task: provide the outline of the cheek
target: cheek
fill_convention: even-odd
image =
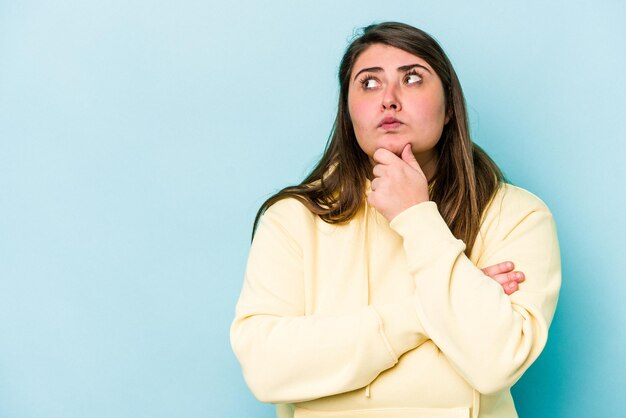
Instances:
[[[354,100],[348,102],[348,109],[356,139],[359,146],[365,153],[369,155],[371,150],[369,150],[371,144],[370,135],[368,128],[368,124],[372,119],[369,108],[363,101]]]
[[[435,125],[442,125],[445,121],[446,109],[445,102],[442,97],[426,97],[414,104],[421,111],[415,112],[423,123]]]
[[[361,129],[365,123],[368,119],[367,113],[368,115],[367,107],[364,102],[360,101],[351,101],[348,106],[351,119],[355,130]]]

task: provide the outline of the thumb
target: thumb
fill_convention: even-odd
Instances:
[[[413,168],[419,171],[421,171],[421,166],[420,168],[419,164],[412,153],[411,146],[409,142],[404,148],[401,155],[402,160],[408,164]]]

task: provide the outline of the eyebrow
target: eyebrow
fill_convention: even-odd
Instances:
[[[432,72],[426,67],[420,64],[411,64],[407,65],[401,66],[397,68],[397,71],[401,72],[405,72],[410,70],[413,68],[418,67],[422,68],[430,73]],[[379,67],[369,67],[367,68],[361,69],[355,76],[353,80],[357,80],[356,79],[361,73],[366,72],[374,72],[374,73],[383,71],[383,68]]]

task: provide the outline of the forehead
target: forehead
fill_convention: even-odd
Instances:
[[[370,46],[358,56],[352,69],[352,74],[364,68],[376,67],[380,67],[386,70],[389,69],[394,71],[400,66],[412,64],[420,64],[431,70],[431,67],[423,58],[398,48],[383,44],[375,44]]]

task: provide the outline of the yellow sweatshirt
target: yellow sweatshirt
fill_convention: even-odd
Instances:
[[[390,222],[368,205],[350,222],[342,225],[327,224],[294,199],[285,199],[271,206],[262,218],[251,247],[244,284],[231,329],[231,344],[240,362],[246,382],[259,401],[276,403],[278,418],[367,417],[392,418],[471,417],[517,417],[509,389],[539,355],[545,345],[558,298],[561,278],[559,249],[554,221],[547,207],[539,198],[520,188],[503,183],[484,214],[479,234],[469,259],[464,253],[465,244],[453,236],[433,201],[411,206]],[[527,278],[511,296],[505,294],[500,284],[483,274],[480,269],[510,259]]]

